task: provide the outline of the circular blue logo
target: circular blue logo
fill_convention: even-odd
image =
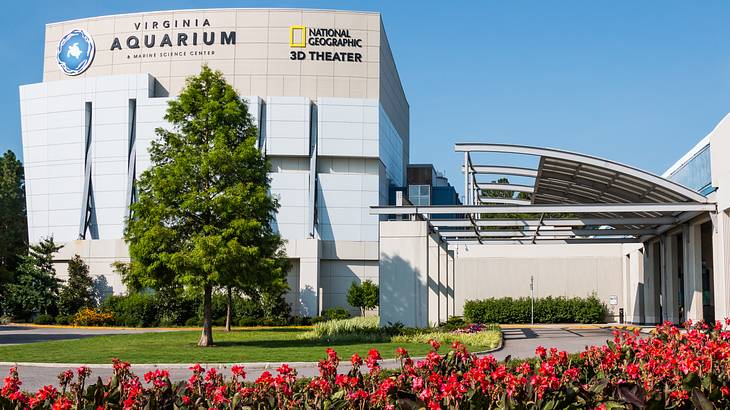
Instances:
[[[91,65],[95,52],[95,47],[92,39],[85,30],[78,29],[74,29],[62,37],[58,45],[57,56],[57,62],[62,71],[68,75],[77,75],[82,73]]]

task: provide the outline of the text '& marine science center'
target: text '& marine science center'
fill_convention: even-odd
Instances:
[[[288,9],[212,9],[123,14],[47,24],[42,83],[20,86],[21,111],[29,234],[31,244],[50,236],[65,247],[56,255],[57,270],[63,279],[66,262],[76,253],[88,263],[101,292],[126,292],[111,263],[130,260],[123,238],[124,221],[135,198],[135,182],[150,165],[148,149],[158,127],[167,127],[164,117],[168,102],[181,91],[187,77],[198,73],[204,63],[221,72],[247,102],[259,130],[258,146],[271,162],[271,191],[282,203],[274,227],[286,240],[286,253],[292,261],[288,300],[295,314],[313,316],[327,308],[348,307],[346,293],[351,283],[369,279],[380,284],[380,321],[423,327],[462,313],[465,300],[507,296],[543,296],[596,296],[608,306],[609,320],[648,323],[730,317],[730,194],[730,161],[730,121],[728,117],[662,176],[594,156],[547,148],[474,142],[455,144],[455,155],[463,156],[464,200],[431,164],[409,164],[409,107],[379,13]]]

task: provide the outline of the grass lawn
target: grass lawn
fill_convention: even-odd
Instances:
[[[324,358],[326,347],[333,347],[342,359],[347,360],[355,351],[364,357],[371,348],[377,348],[384,359],[394,358],[396,348],[400,346],[406,348],[412,356],[421,356],[428,352],[429,346],[425,344],[402,343],[348,342],[322,342],[304,341],[297,338],[305,329],[273,328],[269,329],[235,330],[229,333],[218,331],[214,332],[215,347],[201,348],[196,346],[200,331],[181,331],[89,337],[84,339],[33,343],[20,345],[0,346],[0,362],[42,362],[95,364],[108,363],[115,357],[135,364],[154,363],[186,363],[289,362],[314,361]],[[469,346],[470,351],[485,350],[479,346]]]

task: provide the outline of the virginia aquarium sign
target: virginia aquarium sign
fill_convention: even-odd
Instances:
[[[176,19],[161,18],[156,20],[146,20],[132,21],[128,29],[116,34],[105,44],[96,44],[89,33],[81,29],[74,29],[65,34],[59,41],[56,55],[59,68],[66,74],[72,76],[81,74],[92,64],[96,48],[119,55],[123,59],[142,61],[152,61],[201,56],[214,56],[221,47],[235,46],[237,39],[237,30],[215,29],[209,18],[194,18]],[[289,26],[289,60],[298,61],[327,61],[347,63],[363,63],[364,40],[348,28],[316,27],[297,26]]]

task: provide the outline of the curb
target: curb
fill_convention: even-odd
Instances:
[[[549,324],[499,324],[499,327],[503,329],[517,329],[521,328],[536,329],[600,329],[602,325],[598,324],[590,324],[568,323],[554,323]]]
[[[275,369],[283,364],[287,364],[294,368],[302,368],[317,367],[319,362],[287,362],[252,362],[248,363],[244,362],[234,363],[196,363],[207,368],[214,368],[223,369],[228,368],[234,365],[240,365],[247,369],[260,370]],[[114,366],[110,363],[97,364],[83,363],[53,363],[31,362],[0,362],[0,366],[19,366],[49,368],[76,368],[83,366],[94,368],[110,369]],[[132,368],[137,367],[147,367],[171,369],[186,369],[195,365],[195,363],[191,364],[175,363],[166,364],[154,363],[131,363]],[[493,349],[480,351],[471,353],[478,356],[482,356],[488,354],[504,349],[504,336],[502,335],[499,345]],[[399,359],[382,359],[380,365],[396,365],[400,364]],[[425,356],[411,357],[413,361],[425,359]]]

